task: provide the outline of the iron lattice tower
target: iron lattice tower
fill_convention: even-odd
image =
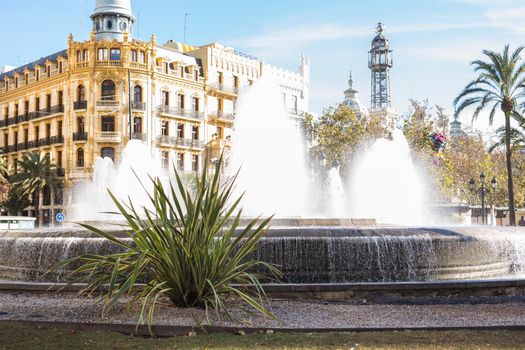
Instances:
[[[371,48],[369,52],[369,67],[371,71],[371,109],[381,109],[387,107],[391,107],[391,68],[393,67],[392,50],[390,49],[389,42],[383,34],[384,28],[382,23],[378,23],[376,29],[377,34],[372,41]]]

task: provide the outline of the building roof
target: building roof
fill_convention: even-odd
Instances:
[[[101,14],[117,14],[126,16],[135,19],[132,13],[131,0],[97,0],[94,11],[91,17]]]
[[[11,77],[16,73],[23,73],[25,69],[32,69],[37,65],[44,66],[46,61],[53,61],[57,60],[59,56],[66,57],[67,59],[67,49],[66,49],[45,57],[43,57],[37,60],[24,65],[12,70],[2,74],[0,74],[0,80],[2,80],[6,77]]]
[[[369,112],[365,105],[361,102],[358,95],[358,91],[353,88],[353,82],[352,75],[351,72],[348,80],[349,88],[344,91],[345,97],[343,103],[352,109],[357,117],[360,118],[368,116]]]

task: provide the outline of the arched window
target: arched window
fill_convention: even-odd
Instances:
[[[133,132],[136,133],[141,134],[142,132],[142,118],[140,117],[134,117],[133,122]]]
[[[84,167],[84,152],[83,148],[79,148],[78,150],[77,148],[77,167],[82,168]]]
[[[83,85],[79,85],[77,89],[77,102],[85,101],[85,87]]]
[[[142,87],[138,85],[137,84],[134,88],[133,92],[134,96],[134,102],[142,102]]]
[[[101,86],[102,94],[102,100],[116,100],[116,90],[115,83],[111,80],[106,80],[104,81],[103,81]]]
[[[101,151],[101,157],[104,158],[109,158],[113,161],[115,161],[115,152],[114,148],[110,147],[103,147]]]

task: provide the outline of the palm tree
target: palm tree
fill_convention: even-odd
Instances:
[[[516,226],[513,178],[512,174],[511,119],[516,117],[520,100],[525,96],[525,64],[521,62],[520,55],[524,48],[519,46],[513,53],[509,53],[509,45],[505,45],[503,53],[484,50],[483,54],[488,57],[488,61],[476,60],[471,63],[475,72],[479,74],[477,78],[466,86],[462,92],[457,96],[454,102],[457,115],[468,107],[476,106],[473,116],[473,120],[477,119],[481,111],[490,109],[489,122],[491,126],[498,108],[505,114],[505,122],[504,131],[506,155],[508,197],[509,207],[509,225]]]
[[[51,163],[49,155],[42,157],[39,152],[26,152],[17,163],[18,167],[18,170],[16,174],[12,175],[12,181],[14,185],[20,188],[23,193],[29,193],[33,194],[33,200],[35,208],[35,216],[39,225],[39,200],[43,190],[47,189],[53,193],[61,186],[61,180],[59,176],[59,169],[56,165]]]

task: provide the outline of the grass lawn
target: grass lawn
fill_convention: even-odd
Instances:
[[[8,325],[4,323],[0,329],[0,349],[36,349],[41,350],[54,349],[87,349],[91,350],[102,349],[219,349],[354,349],[491,349],[525,349],[525,331],[454,331],[432,332],[417,331],[354,333],[317,333],[313,334],[295,333],[291,334],[285,333],[242,335],[218,334],[158,339],[133,337],[111,332],[95,331],[75,331],[62,328],[55,328],[17,325]]]

